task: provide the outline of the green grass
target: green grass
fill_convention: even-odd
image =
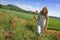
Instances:
[[[18,12],[9,10],[1,9],[0,10],[0,40],[5,40],[6,34],[8,34],[10,30],[11,31],[15,34],[14,35],[12,39],[8,38],[8,40],[36,40],[36,32],[37,22],[33,17],[38,15],[23,13],[25,12]],[[60,20],[51,18],[49,18],[49,24],[48,28],[52,29],[56,29],[59,30],[60,29],[59,25],[60,27],[59,23],[60,25]],[[42,35],[41,40],[45,40],[43,39],[50,40],[57,40],[57,36],[55,34],[43,33],[43,37]],[[2,17],[1,14],[5,15],[5,17]],[[12,22],[13,19],[13,24]],[[22,21],[23,19],[23,23]],[[25,21],[24,22],[24,20],[25,20]],[[15,24],[14,25],[14,23],[15,23]]]
[[[53,29],[60,30],[60,26],[59,23],[60,25],[60,20],[59,19],[49,18],[49,27],[47,28]]]

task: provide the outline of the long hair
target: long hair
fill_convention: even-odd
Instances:
[[[48,8],[46,7],[44,7],[40,13],[42,13],[40,14],[46,16],[48,13]]]

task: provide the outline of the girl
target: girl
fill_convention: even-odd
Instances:
[[[37,32],[38,37],[39,39],[39,37],[44,30],[47,31],[48,23],[48,11],[47,7],[45,7],[40,11],[42,12],[38,13],[38,17],[36,18],[37,17],[33,17],[38,20]]]

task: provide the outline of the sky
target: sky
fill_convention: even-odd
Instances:
[[[41,11],[43,7],[47,7],[48,9],[48,15],[51,16],[55,16],[60,17],[60,0],[0,0],[0,4],[5,4],[3,5],[11,4],[15,5],[25,10],[32,11],[38,10],[39,13]]]

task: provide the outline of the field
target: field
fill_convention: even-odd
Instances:
[[[11,10],[0,9],[0,40],[7,40],[5,39],[12,40],[36,40],[36,32],[37,22],[33,17],[38,15],[33,14],[30,14],[22,12],[11,11]],[[60,30],[60,20],[52,18],[49,18],[49,22],[48,26],[49,24],[48,29],[59,30]],[[41,36],[40,40],[57,40],[57,35],[56,34],[44,33],[43,32],[42,38]]]

